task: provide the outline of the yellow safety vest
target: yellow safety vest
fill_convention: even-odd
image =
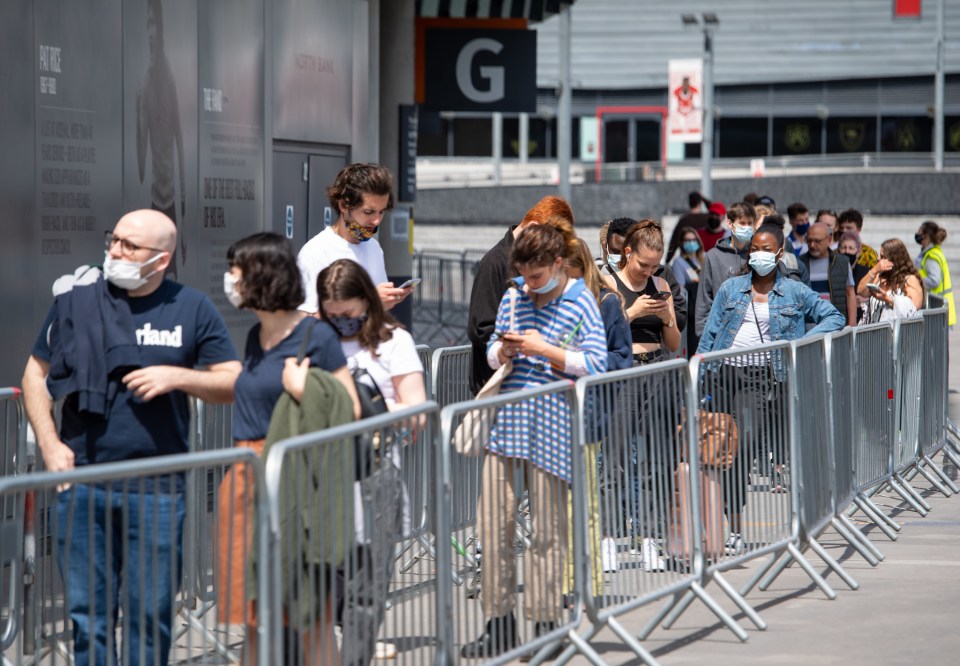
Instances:
[[[928,259],[932,259],[939,264],[941,272],[941,280],[938,285],[930,289],[930,293],[942,297],[947,305],[948,309],[948,325],[953,326],[956,321],[956,313],[954,299],[952,291],[952,283],[948,267],[946,258],[939,245],[934,245],[924,253],[921,259],[921,266],[919,272],[922,278],[926,278],[928,274],[925,268]]]

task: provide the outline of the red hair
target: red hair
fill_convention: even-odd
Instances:
[[[566,200],[558,196],[553,195],[549,195],[540,200],[537,204],[527,211],[521,223],[523,225],[529,222],[534,221],[544,223],[551,218],[562,218],[569,221],[570,225],[574,226],[574,218],[572,210]]]

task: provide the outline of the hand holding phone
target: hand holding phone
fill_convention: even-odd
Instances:
[[[660,291],[650,297],[652,300],[663,301],[667,301],[671,297],[672,293],[669,291]]]
[[[869,283],[866,285],[869,291],[874,294],[878,293],[880,290],[880,286],[877,284],[871,283]]]
[[[422,282],[422,278],[413,278],[408,280],[402,284],[397,288],[404,289],[411,288],[417,285]]]

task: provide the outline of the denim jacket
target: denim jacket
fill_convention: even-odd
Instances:
[[[828,301],[820,298],[817,293],[801,282],[784,278],[778,271],[774,285],[769,295],[770,329],[770,342],[800,339],[805,336],[840,330],[846,325],[846,318]],[[745,313],[751,302],[752,273],[727,279],[721,286],[713,302],[698,348],[698,353],[724,350],[730,348],[743,321]],[[814,321],[817,325],[808,332],[804,331],[806,320]]]

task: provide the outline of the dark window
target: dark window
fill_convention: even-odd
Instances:
[[[520,153],[519,134],[519,118],[513,117],[504,117],[502,123],[502,143],[501,150],[504,158],[514,158],[518,157]]]
[[[875,152],[876,148],[876,117],[832,117],[827,120],[827,153],[842,153]]]
[[[528,137],[529,143],[529,157],[544,158],[553,154],[554,150],[552,143],[554,139],[552,121],[539,118],[530,118],[529,123]]]
[[[635,149],[636,161],[641,162],[659,162],[661,157],[661,125],[659,121],[643,120],[636,120],[636,144]]]
[[[944,143],[944,150],[950,152],[960,152],[960,116],[945,116],[944,121],[945,138]]]
[[[684,143],[684,158],[690,160],[697,160],[701,158],[702,152],[702,143]]]
[[[453,121],[454,131],[454,156],[461,157],[472,157],[479,156],[488,157],[492,155],[492,125],[491,118],[457,118]]]
[[[604,132],[604,162],[611,163],[627,162],[629,159],[628,155],[629,135],[628,128],[629,120],[612,120],[605,123]]]
[[[928,152],[932,150],[932,139],[933,123],[931,118],[924,116],[915,116],[913,117],[883,117],[881,123],[881,151],[886,152]]]
[[[421,108],[418,112],[418,122],[417,155],[422,156],[444,156],[448,155],[447,144],[447,137],[448,121],[441,118],[439,113],[426,111]]]
[[[719,157],[762,157],[767,155],[767,130],[768,122],[767,118],[720,118],[718,122]]]
[[[789,118],[773,118],[773,132],[772,155],[799,155],[820,154],[822,150],[821,135],[822,121],[818,118],[810,118],[793,117]]]

